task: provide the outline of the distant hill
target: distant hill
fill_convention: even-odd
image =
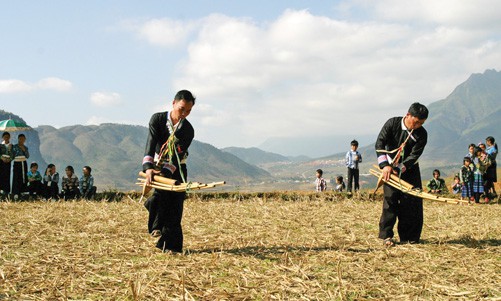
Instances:
[[[41,142],[40,149],[44,157],[48,162],[56,164],[60,174],[64,172],[64,168],[68,165],[72,165],[80,177],[82,166],[87,165],[91,166],[98,186],[102,189],[135,189],[134,183],[141,166],[147,134],[147,128],[142,126],[114,124],[102,124],[98,126],[85,126],[79,125],[64,127],[59,129],[49,126],[41,126],[35,129],[39,132]],[[189,180],[202,182],[226,180],[230,184],[256,180],[270,177],[269,173],[255,166],[249,164],[228,153],[223,152],[208,144],[195,141],[191,144],[188,162]]]
[[[279,154],[290,157],[297,156],[306,156],[313,158],[323,157],[349,149],[350,142],[354,139],[357,139],[360,145],[366,145],[374,141],[374,135],[327,135],[322,137],[279,137],[269,138],[258,146],[258,148],[265,151]]]
[[[292,160],[287,157],[274,153],[264,151],[258,148],[254,147],[250,148],[232,147],[222,148],[221,150],[232,154],[238,157],[247,163],[259,166],[267,163],[276,162],[291,162]]]
[[[250,181],[260,181],[264,179],[270,179],[271,175],[266,171],[254,165],[247,163],[236,156],[230,153],[222,151],[209,144],[196,141],[195,140],[190,148],[190,155],[188,161],[188,167],[191,173],[197,178],[202,177],[209,180],[225,180],[230,183],[244,183]]]
[[[230,184],[241,185],[266,181],[276,190],[276,183],[308,183],[314,179],[316,168],[323,168],[326,179],[331,179],[338,175],[346,175],[344,157],[351,139],[356,138],[360,143],[360,150],[364,160],[361,166],[362,184],[372,185],[373,177],[364,174],[376,161],[374,148],[375,136],[359,137],[345,136],[336,138],[307,140],[300,138],[271,139],[257,148],[247,148],[231,147],[220,150],[208,144],[194,141],[190,149],[190,156],[188,161],[189,179],[203,182],[225,180]],[[103,124],[99,126],[88,126],[76,125],[57,129],[51,126],[41,126],[32,131],[25,132],[31,155],[30,161],[37,161],[44,169],[47,163],[54,163],[62,174],[66,165],[73,165],[80,176],[82,166],[89,165],[93,168],[93,173],[100,188],[132,189],[141,164],[147,133],[147,128],[140,126],[113,124]],[[501,73],[494,70],[487,70],[481,74],[474,74],[461,84],[446,98],[429,104],[430,116],[424,125],[429,134],[429,142],[420,161],[423,179],[431,177],[431,169],[440,168],[444,176],[457,172],[467,151],[467,144],[472,143],[484,142],[487,136],[492,136],[501,141]],[[331,155],[318,155],[315,160],[304,156],[290,157],[288,151],[293,147],[298,154],[305,151],[304,147],[316,149],[331,149]],[[0,110],[0,118],[23,119],[16,115]],[[12,133],[12,142],[17,142],[16,133]],[[347,142],[343,144],[334,143],[340,139]]]
[[[498,144],[501,139],[501,73],[494,70],[487,70],[481,74],[473,74],[464,82],[455,88],[451,94],[444,99],[431,103],[428,107],[430,115],[424,126],[428,130],[429,138],[425,151],[419,161],[424,179],[431,177],[433,169],[439,168],[445,176],[456,173],[462,164],[462,159],[467,152],[468,144],[473,143],[485,142],[486,136],[493,136]],[[297,179],[305,178],[305,174],[310,176],[315,168],[323,168],[325,177],[330,178],[336,175],[345,175],[346,171],[343,162],[346,150],[335,152],[330,155],[297,164],[278,164],[272,168],[267,169],[274,175],[283,175],[287,174]],[[365,144],[361,143],[359,150],[362,154],[364,161],[360,166],[362,173],[367,173],[369,168],[377,162],[374,147],[376,137],[372,137],[369,143]]]
[[[501,140],[501,73],[494,70],[487,70],[482,74],[472,74],[465,82],[461,84],[446,98],[429,105],[430,117],[425,126],[429,133],[429,141],[423,159],[424,161],[440,162],[444,164],[451,163],[460,163],[467,152],[468,144],[473,143],[485,142],[486,136],[492,136]]]

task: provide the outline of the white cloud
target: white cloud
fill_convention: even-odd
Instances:
[[[118,105],[122,103],[121,95],[115,92],[95,92],[91,94],[90,99],[93,104],[100,107],[107,107],[114,106]]]
[[[185,22],[164,18],[161,19],[153,19],[143,22],[139,22],[131,21],[123,23],[122,26],[126,29],[136,33],[140,38],[146,40],[151,44],[166,47],[175,47],[183,44],[189,36],[197,27],[197,22]]]
[[[0,93],[13,93],[26,92],[43,89],[44,90],[50,90],[60,92],[69,91],[72,87],[72,83],[69,81],[54,77],[49,77],[40,80],[34,84],[28,83],[24,81],[15,79],[4,80],[0,80]]]
[[[32,90],[32,87],[27,83],[23,81],[14,79],[10,79],[6,80],[0,80],[0,93],[11,93],[26,92]]]
[[[363,8],[368,12],[372,12],[375,16],[387,21],[407,22],[419,22],[430,23],[469,28],[471,29],[476,28],[484,30],[490,27],[490,30],[497,31],[501,25],[499,21],[501,17],[501,2],[496,0],[457,1],[455,0],[422,0],[418,1],[412,0],[383,0],[381,1],[350,1],[352,6],[359,6]]]
[[[486,18],[500,25],[501,13],[474,8],[469,4],[446,2],[446,6],[469,21],[445,12],[433,1],[386,1],[376,2],[360,0],[351,3],[370,14],[374,10],[375,19],[368,21],[349,21],[314,15],[305,10],[287,10],[273,22],[257,23],[250,19],[238,18],[215,14],[200,20],[187,48],[187,55],[179,64],[173,84],[175,89],[190,89],[199,97],[191,117],[202,129],[197,131],[209,136],[215,145],[227,146],[232,145],[253,146],[272,136],[293,136],[343,134],[351,130],[364,134],[376,133],[386,118],[405,113],[411,102],[418,101],[426,104],[444,98],[472,73],[482,72],[486,69],[501,69],[501,40],[482,19]],[[409,18],[398,18],[400,13]],[[182,28],[194,23],[187,22]]]
[[[41,89],[50,90],[60,91],[62,92],[71,90],[73,84],[69,81],[54,77],[49,77],[43,79],[38,82],[35,86]]]
[[[98,116],[92,116],[87,120],[86,125],[99,125],[103,123],[107,123],[111,122],[111,120],[107,118]]]

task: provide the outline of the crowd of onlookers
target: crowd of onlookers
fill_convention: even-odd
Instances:
[[[469,145],[468,152],[464,158],[462,166],[454,177],[454,182],[450,185],[451,193],[461,195],[461,198],[477,203],[483,202],[488,203],[497,197],[497,193],[494,185],[497,181],[497,166],[496,159],[498,152],[498,147],[493,136],[488,136],[485,143],[473,144]],[[347,177],[348,179],[347,187],[342,176],[336,176],[336,181],[333,191],[344,191],[351,192],[353,186],[355,191],[359,190],[359,183],[358,164],[363,161],[361,154],[357,151],[358,145],[358,141],[354,140],[351,143],[351,149],[346,153],[345,162],[348,169]],[[440,171],[436,168],[433,172],[433,178],[427,183],[426,188],[429,193],[438,194],[445,193],[449,191],[445,182],[440,176]],[[316,173],[315,187],[316,191],[327,191],[327,182],[323,177],[323,171],[317,168]]]
[[[469,144],[468,152],[463,159],[463,163],[458,173],[454,176],[454,180],[450,187],[453,194],[460,194],[462,198],[476,203],[480,203],[481,199],[484,203],[488,203],[497,197],[497,193],[494,185],[497,181],[497,166],[496,159],[498,152],[498,147],[493,136],[488,136],[485,143],[473,144]],[[440,170],[433,170],[433,178],[427,183],[428,192],[435,193],[443,193],[447,191],[446,183],[440,176]]]
[[[0,197],[5,198],[11,197],[15,200],[27,198],[60,199],[58,198],[69,199],[81,198],[92,199],[96,193],[96,186],[94,186],[94,179],[91,174],[92,170],[90,166],[84,166],[82,170],[83,176],[79,179],[76,175],[73,166],[67,166],[61,180],[61,190],[59,189],[60,177],[54,164],[49,164],[43,174],[40,173],[38,163],[32,162],[28,170],[27,160],[30,157],[28,148],[25,144],[26,138],[24,134],[18,134],[18,143],[13,145],[10,141],[10,133],[5,131],[2,135],[2,142],[0,145]]]
[[[342,192],[346,190],[348,193],[352,193],[352,187],[356,193],[360,189],[359,178],[359,165],[362,161],[362,156],[358,149],[359,144],[357,140],[352,140],[350,144],[350,150],[346,152],[345,159],[345,164],[347,168],[347,185],[345,184],[343,176],[337,176],[335,180],[335,184],[332,191]],[[323,177],[323,173],[322,169],[317,169],[316,174],[315,187],[316,191],[327,191],[327,181]]]

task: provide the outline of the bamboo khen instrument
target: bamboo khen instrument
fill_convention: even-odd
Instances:
[[[378,177],[378,187],[384,183],[393,187],[407,194],[415,196],[423,199],[442,202],[452,204],[471,204],[466,200],[462,200],[451,198],[447,198],[435,195],[425,192],[418,188],[414,188],[413,185],[401,179],[397,176],[391,173],[390,179],[386,182],[382,177],[382,172],[377,165],[377,170],[371,169],[368,171],[374,176]]]
[[[159,182],[170,185],[179,185],[180,183],[179,181],[172,179],[164,177],[157,175],[155,175],[153,179]],[[141,171],[140,170],[139,175],[140,177],[146,178],[146,173],[145,173]]]
[[[214,182],[205,184],[205,183],[194,182],[186,183],[181,183],[175,180],[156,175],[153,180],[149,185],[146,185],[146,174],[143,172],[139,172],[139,175],[143,178],[138,178],[136,184],[143,187],[143,196],[147,193],[153,188],[161,190],[179,192],[192,190],[196,190],[212,188],[226,184],[226,181]]]

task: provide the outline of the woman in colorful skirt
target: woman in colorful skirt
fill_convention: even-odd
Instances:
[[[476,168],[474,172],[473,187],[474,198],[476,203],[479,203],[480,197],[485,192],[484,187],[484,176],[487,169],[491,164],[490,160],[486,152],[478,147],[474,150],[476,155],[474,161]],[[489,202],[489,198],[485,197],[483,202],[488,203]]]

